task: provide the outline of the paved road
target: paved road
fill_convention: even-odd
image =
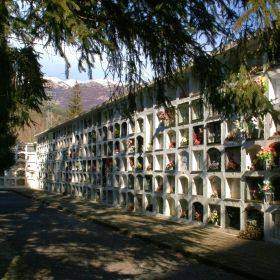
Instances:
[[[7,233],[8,240],[19,253],[35,279],[117,279],[237,279],[244,279],[237,275],[230,273],[218,268],[214,268],[172,252],[166,249],[162,249],[135,238],[130,238],[110,229],[70,215],[12,192],[0,193],[0,227]],[[0,277],[4,274],[0,273]]]

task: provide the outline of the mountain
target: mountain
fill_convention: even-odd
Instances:
[[[80,86],[81,92],[81,98],[83,105],[84,110],[86,111],[108,100],[110,96],[110,92],[114,90],[113,89],[118,84],[112,80],[108,80],[96,79],[98,80],[77,81]],[[76,80],[71,79],[64,81],[54,77],[44,77],[48,82],[52,92],[53,98],[53,103],[56,105],[66,109],[68,106],[69,98],[72,94],[72,89],[76,82]],[[51,90],[46,90],[49,92]]]
[[[53,127],[67,120],[66,111],[68,106],[69,98],[72,94],[72,90],[75,83],[77,81],[72,79],[64,81],[54,77],[43,77],[48,81],[50,89],[45,91],[51,92],[53,96],[52,117],[52,121]],[[110,96],[110,93],[114,88],[117,83],[111,80],[106,80],[96,79],[98,80],[78,81],[81,91],[81,98],[83,105],[84,112],[92,108],[108,100]],[[34,142],[35,140],[34,135],[42,132],[47,129],[47,106],[42,106],[42,114],[38,114],[34,112],[30,112],[31,118],[36,121],[37,124],[34,127],[32,124],[30,128],[26,126],[18,130],[18,142]]]

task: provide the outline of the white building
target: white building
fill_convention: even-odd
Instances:
[[[226,122],[221,122],[218,113],[205,109],[199,99],[198,82],[190,75],[186,75],[183,86],[176,89],[166,88],[165,94],[170,98],[175,111],[165,111],[156,105],[155,96],[150,92],[137,97],[137,110],[133,117],[133,122],[122,117],[121,113],[114,109],[117,101],[125,111],[126,97],[98,106],[87,113],[37,135],[37,148],[38,188],[43,190],[63,193],[70,196],[82,197],[111,206],[129,207],[135,211],[149,213],[153,215],[169,217],[188,223],[200,223],[207,224],[210,213],[216,210],[219,217],[217,227],[223,230],[245,230],[248,220],[255,220],[259,226],[264,226],[265,240],[280,243],[280,135],[273,135],[280,127],[275,127],[269,115],[255,123],[245,124],[245,131],[241,131],[236,118]],[[276,100],[275,107],[280,111],[280,70],[270,73],[267,92],[269,99]],[[277,155],[272,161],[265,165],[263,161],[255,161],[255,156],[262,146],[275,148]],[[259,194],[258,184],[262,185],[264,180],[269,180],[275,188],[274,193],[274,202],[271,194],[265,198],[263,194]],[[233,131],[237,134],[237,139],[229,139],[228,134]]]
[[[25,187],[35,188],[37,184],[36,173],[36,146],[32,143],[18,143],[15,147],[15,153],[16,165],[10,169],[3,172],[3,174],[0,174],[0,187],[14,188]]]

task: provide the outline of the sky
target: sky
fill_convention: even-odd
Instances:
[[[64,81],[67,80],[65,74],[65,63],[63,59],[59,56],[54,54],[54,51],[50,48],[47,50],[43,49],[38,43],[35,48],[37,52],[39,52],[41,57],[40,62],[42,66],[42,71],[45,77],[54,77],[60,79]],[[80,73],[78,70],[78,57],[75,53],[69,49],[65,51],[72,67],[69,69],[69,78],[67,79],[72,79],[80,81],[84,81],[89,80],[88,74],[85,72]],[[96,55],[95,69],[92,70],[92,80],[100,79],[104,79],[104,73],[102,67],[102,65],[105,70],[106,66],[106,62],[101,63],[98,57]],[[152,79],[151,70],[148,66],[144,73],[144,74],[148,79]],[[112,79],[112,76],[107,78]]]
[[[40,54],[40,63],[42,66],[42,71],[45,77],[54,77],[58,78],[62,80],[67,80],[65,74],[65,63],[63,59],[57,55],[50,49],[46,51],[40,45],[36,45],[36,49]],[[90,80],[86,72],[78,72],[78,66],[77,57],[73,51],[67,50],[67,55],[71,65],[71,67],[69,70],[69,79],[80,80],[78,81],[83,81]],[[104,79],[104,73],[100,62],[97,57],[95,67],[92,72],[92,80],[99,79]],[[103,63],[103,67],[107,66]]]

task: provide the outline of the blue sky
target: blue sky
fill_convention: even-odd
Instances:
[[[64,59],[54,54],[54,52],[50,50],[46,51],[41,46],[37,45],[36,49],[41,55],[40,63],[42,66],[42,71],[45,77],[54,77],[58,78],[62,80],[66,80],[65,73],[65,64]],[[77,57],[73,51],[68,50],[67,55],[71,65],[69,72],[69,79],[79,80],[82,81],[89,80],[87,73],[85,72],[79,73],[77,65],[78,65],[77,61]],[[95,69],[93,69],[92,76],[92,80],[99,79],[104,79],[104,74],[99,60],[96,59]]]

